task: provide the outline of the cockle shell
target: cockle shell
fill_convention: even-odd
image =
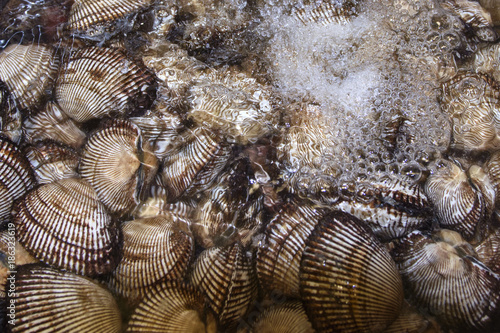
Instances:
[[[217,332],[217,326],[216,321],[212,313],[206,309],[206,302],[203,295],[190,286],[188,286],[177,281],[163,281],[153,286],[143,300],[135,310],[128,324],[127,332],[148,332],[152,333],[175,332],[212,333]]]
[[[0,133],[7,137],[14,142],[18,144],[21,139],[22,134],[22,115],[17,103],[13,95],[9,91],[7,86],[4,82],[0,81]]]
[[[403,285],[395,264],[388,252],[374,237],[370,231],[356,218],[348,214],[338,211],[326,215],[317,225],[307,240],[301,263],[300,274],[300,291],[306,312],[314,328],[321,332],[383,332],[398,316],[403,300]]]
[[[496,195],[495,198],[496,198],[494,207],[499,209],[500,205],[500,152],[496,152],[492,153],[490,157],[486,162],[483,167],[487,173],[491,182],[494,187]]]
[[[333,23],[345,23],[349,21],[351,17],[357,15],[359,0],[346,0],[337,2],[326,1],[312,2],[314,5],[305,6],[302,8],[296,9],[293,13],[297,18],[301,22],[305,25],[312,23],[319,23],[326,25]]]
[[[500,44],[488,44],[483,47],[477,51],[474,55],[472,66],[475,72],[489,75],[493,78],[498,82],[500,82],[500,72],[499,68],[500,64]]]
[[[96,118],[102,118],[111,114],[126,114],[133,110],[148,108],[154,98],[156,87],[155,76],[144,65],[128,57],[122,49],[108,48],[87,47],[78,49],[70,54],[68,58],[64,60],[55,88],[55,95],[56,101],[63,111],[71,118],[78,122],[83,122]]]
[[[160,215],[155,217],[143,219],[136,219],[122,224],[123,240],[123,253],[121,261],[112,273],[109,283],[110,289],[125,297],[129,303],[135,304],[144,296],[154,283],[160,280],[181,280],[186,272],[194,250],[194,242],[191,235],[181,230],[174,219],[174,215]]]
[[[121,332],[121,315],[116,302],[111,293],[91,279],[68,272],[63,272],[40,264],[19,266],[16,276],[16,295],[15,299],[16,313],[14,324],[11,326],[12,332],[68,332],[108,333]]]
[[[12,45],[6,47],[0,54],[0,79],[8,86],[9,90],[19,103],[21,108],[32,111],[41,106],[43,100],[47,98],[50,94],[59,68],[60,60],[53,47],[35,44],[31,45]]]
[[[464,331],[488,331],[496,319],[497,307],[500,300],[500,277],[475,258],[473,253],[458,233],[448,230],[442,230],[430,236],[416,230],[404,238],[396,246],[392,253],[401,274],[410,302],[419,308],[436,317],[441,324],[454,330]]]
[[[18,201],[13,209],[13,217],[16,227],[19,242],[33,255],[42,261],[55,267],[74,272],[81,275],[94,276],[111,272],[115,267],[118,261],[118,241],[119,231],[103,205],[99,201],[97,195],[89,183],[83,180],[74,178],[68,178],[40,186],[26,194],[23,199]]]
[[[500,275],[500,229],[496,229],[496,230],[492,232],[480,243],[475,247],[475,251],[479,260],[494,272]]]
[[[306,314],[303,306],[300,301],[290,301],[272,306],[264,311],[256,320],[252,328],[251,332],[268,333],[313,333],[315,332]]]

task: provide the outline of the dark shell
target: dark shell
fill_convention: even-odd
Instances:
[[[397,318],[403,301],[403,285],[395,264],[388,252],[374,237],[370,231],[357,218],[342,212],[333,212],[321,220],[307,240],[301,263],[300,276],[300,291],[306,312],[314,328],[319,331],[360,332],[381,332]]]
[[[15,144],[6,138],[0,137],[0,225],[9,219],[12,206],[14,201],[22,196],[32,188],[36,183],[35,175],[27,158],[22,153]]]
[[[489,234],[482,242],[475,247],[475,251],[479,260],[494,272],[500,275],[500,229],[497,229]]]
[[[21,139],[22,133],[22,116],[18,104],[13,96],[9,91],[7,86],[4,82],[0,81],[0,132],[14,142],[18,144]]]
[[[213,333],[217,332],[217,325],[212,313],[206,311],[204,296],[191,287],[175,281],[164,281],[153,286],[143,300],[135,310],[128,324],[127,332],[148,332],[152,333],[179,332]]]
[[[88,47],[78,49],[70,54],[69,58],[65,60],[55,86],[55,97],[58,104],[69,117],[79,122],[83,122],[95,118],[102,118],[111,114],[126,114],[133,110],[148,108],[154,97],[156,86],[155,77],[144,65],[128,58],[122,49]]]
[[[160,280],[181,280],[186,272],[194,250],[194,242],[191,236],[180,229],[172,215],[160,215],[152,218],[138,219],[127,222],[122,225],[123,239],[123,253],[121,261],[113,272],[109,283],[110,289],[125,297],[129,303],[135,304],[142,298],[153,284]]]
[[[15,299],[16,313],[14,324],[11,326],[12,332],[73,332],[104,333],[121,332],[121,315],[116,302],[109,291],[90,279],[67,272],[62,272],[50,267],[39,265],[26,265],[18,268],[16,276],[16,295]]]
[[[141,195],[151,181],[157,169],[157,159],[151,152],[146,149],[148,143],[143,141],[139,128],[128,121],[116,120],[107,126],[91,135],[83,149],[79,169],[82,178],[88,181],[95,190],[100,200],[110,212],[120,216],[130,213],[139,202]]]
[[[99,201],[97,195],[88,182],[80,179],[70,178],[43,185],[31,191],[21,200],[17,202],[13,210],[13,214],[19,242],[33,255],[42,261],[56,267],[84,275],[91,276],[110,273],[118,262],[118,236],[119,232],[104,207]]]
[[[264,311],[257,319],[255,323],[252,327],[252,332],[259,333],[313,333],[315,332],[306,314],[303,306],[300,301],[290,301],[278,305],[272,306]]]

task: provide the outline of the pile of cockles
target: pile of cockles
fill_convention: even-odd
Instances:
[[[0,332],[404,332],[415,333],[500,332],[500,39],[500,3],[494,0],[321,0],[315,1],[175,0],[13,0],[0,2],[0,113]]]

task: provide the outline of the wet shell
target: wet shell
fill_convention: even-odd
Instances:
[[[197,291],[193,288],[180,283],[176,281],[164,281],[153,286],[141,303],[136,309],[128,324],[127,332],[151,332],[149,333],[178,332],[213,333],[217,332],[217,325],[214,316],[206,310],[204,297]]]
[[[193,270],[189,276],[190,283],[195,286],[206,295],[210,307],[218,317],[220,325],[227,330],[236,325],[238,321],[247,311],[257,296],[257,280],[252,266],[250,260],[240,245],[236,244],[228,247],[213,247],[202,252],[196,261],[193,266]]]
[[[478,259],[494,272],[500,275],[500,228],[489,234],[482,242],[475,247],[475,251],[477,254]]]
[[[129,303],[135,303],[140,300],[154,283],[160,280],[180,280],[184,277],[194,250],[194,242],[190,235],[181,230],[172,215],[161,215],[151,218],[133,220],[122,225],[123,239],[123,253],[121,261],[113,272],[109,283],[110,289],[127,299]]]
[[[277,291],[286,296],[295,297],[299,297],[299,278],[300,264],[305,246],[305,242],[320,219],[325,214],[320,210],[314,209],[311,205],[300,202],[293,202],[292,204],[284,206],[280,212],[267,224],[265,231],[265,239],[259,244],[256,261],[256,268],[259,281],[261,287],[268,292]]]
[[[444,228],[457,231],[467,240],[481,240],[487,232],[487,224],[493,211],[495,200],[495,190],[487,175],[479,166],[475,165],[471,166],[466,174],[460,167],[453,163],[449,163],[446,167],[439,169],[432,175],[427,180],[425,184],[425,191],[430,200],[433,204],[434,210],[441,226]]]
[[[111,114],[125,114],[133,110],[147,108],[153,100],[156,88],[154,75],[143,65],[133,60],[129,59],[121,49],[89,47],[77,49],[64,63],[55,86],[55,98],[62,110],[71,118],[79,122],[83,122],[95,118],[102,118]]]
[[[403,301],[403,286],[395,264],[388,252],[357,219],[343,212],[333,212],[320,221],[306,242],[306,247],[302,256],[300,275],[300,291],[306,312],[314,328],[321,332],[381,332],[397,318]]]
[[[22,133],[22,116],[20,111],[18,105],[13,96],[9,91],[7,86],[4,82],[0,81],[0,132],[14,142],[18,144],[21,139]]]
[[[463,248],[463,240],[457,232],[442,230],[431,238],[418,231],[413,232],[405,238],[401,242],[393,251],[393,255],[404,281],[405,288],[410,298],[410,302],[419,308],[434,316],[444,325],[464,332],[473,330],[488,331],[496,317],[497,307],[500,300],[499,286],[500,277],[492,272]]]
[[[78,128],[74,121],[65,114],[56,103],[49,101],[46,105],[43,110],[27,118],[24,122],[24,128],[26,139],[32,142],[47,139],[51,139],[70,146],[76,149],[80,148],[83,144],[86,136],[86,134]]]
[[[9,218],[12,206],[14,201],[22,196],[32,188],[36,183],[35,175],[31,167],[30,163],[16,145],[6,138],[0,137],[0,224],[6,222]]]
[[[497,208],[500,207],[500,152],[494,152],[490,157],[483,167],[487,173],[491,182],[495,189],[496,195],[495,207]]]
[[[294,16],[305,25],[312,23],[319,23],[326,25],[333,23],[347,23],[351,17],[356,15],[358,10],[358,0],[345,0],[332,3],[331,1],[326,1],[314,2],[315,6],[306,6],[303,8],[298,9],[294,11]]]
[[[157,158],[146,148],[148,142],[144,142],[138,127],[127,121],[117,120],[91,135],[83,149],[79,169],[81,176],[91,184],[101,201],[111,213],[115,213],[120,216],[130,213],[139,202],[141,194],[151,181],[157,169]]]
[[[252,332],[267,333],[313,333],[315,332],[306,314],[302,304],[300,301],[291,301],[273,306],[265,310],[257,319],[252,328]]]
[[[84,180],[70,178],[43,185],[29,192],[22,200],[18,201],[13,210],[13,214],[19,242],[33,255],[42,261],[53,266],[80,274],[90,276],[109,273],[114,269],[118,261],[117,255],[118,247],[118,231],[104,207],[99,201],[97,195],[90,185]]]
[[[498,82],[500,82],[500,72],[499,68],[500,64],[500,44],[490,44],[492,45],[487,45],[477,51],[474,56],[472,67],[477,73],[481,73],[489,75],[493,78]]]
[[[60,61],[55,51],[52,47],[36,44],[27,46],[23,45],[8,45],[0,54],[0,79],[8,86],[9,90],[19,103],[21,108],[25,109],[34,110],[41,105],[42,101],[50,94],[56,77]]]
[[[437,323],[433,321],[426,318],[421,314],[413,307],[405,301],[399,316],[388,328],[384,330],[384,333],[424,333],[422,332],[431,333],[437,333],[442,331],[438,327]]]
[[[12,332],[84,332],[93,333],[104,332],[108,333],[121,331],[121,316],[116,302],[110,292],[90,279],[67,272],[62,272],[46,266],[38,265],[26,265],[19,268],[16,277],[16,296],[15,300],[16,310],[15,324],[11,326]]]
[[[39,184],[44,184],[65,178],[70,178],[78,176],[76,169],[79,162],[79,155],[72,149],[64,145],[51,141],[40,141],[35,144],[26,146],[22,149],[29,160],[33,168],[37,180]]]

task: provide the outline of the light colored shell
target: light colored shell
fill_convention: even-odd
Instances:
[[[442,325],[461,331],[488,331],[492,323],[496,318],[497,307],[500,300],[499,286],[500,278],[474,257],[463,244],[467,245],[458,233],[447,230],[442,230],[431,238],[419,231],[415,231],[403,239],[392,252],[401,274],[411,302],[419,308],[436,317]]]
[[[9,90],[19,103],[21,108],[29,109],[30,111],[34,110],[41,105],[43,100],[51,93],[52,87],[56,77],[60,62],[53,47],[40,45],[36,43],[28,46],[22,45],[8,45],[0,54],[0,79],[7,84]]]
[[[39,184],[46,184],[60,179],[77,177],[78,175],[76,171],[79,161],[79,156],[75,151],[68,147],[51,141],[42,141],[35,144],[26,146],[23,149],[26,156],[29,160],[33,168],[37,180]]]
[[[91,135],[83,149],[79,169],[81,176],[91,184],[101,201],[111,213],[122,216],[131,212],[139,202],[141,195],[151,181],[157,169],[157,158],[146,148],[148,143],[143,141],[138,127],[127,121],[117,120],[102,129]]]
[[[156,217],[144,219],[138,219],[127,222],[122,225],[123,239],[123,252],[121,261],[113,272],[109,283],[110,289],[125,297],[129,303],[134,304],[140,300],[154,283],[160,280],[180,280],[184,278],[194,250],[194,242],[190,235],[181,230],[177,225],[172,215],[160,215]]]
[[[22,200],[18,201],[13,210],[13,214],[19,242],[33,255],[42,261],[55,267],[74,272],[81,275],[94,276],[111,272],[117,264],[118,240],[118,231],[112,220],[98,199],[97,195],[88,182],[80,179],[70,178],[43,185],[29,192]]]
[[[202,252],[194,264],[193,269],[188,278],[191,284],[195,286],[206,295],[210,307],[218,317],[220,325],[228,330],[236,325],[238,321],[247,311],[257,295],[257,281],[254,270],[249,259],[241,246],[237,244],[227,247],[213,247]]]
[[[67,272],[62,272],[46,266],[38,265],[26,265],[20,267],[16,276],[16,311],[15,324],[11,326],[13,332],[68,332],[106,333],[121,332],[121,315],[116,302],[110,292],[90,279]]]
[[[217,326],[216,321],[212,313],[206,310],[204,297],[197,291],[193,288],[180,283],[176,281],[164,281],[153,286],[141,303],[135,310],[128,324],[127,332],[147,332],[152,333],[175,332],[212,333],[217,332]]]
[[[79,122],[83,122],[95,118],[102,118],[111,114],[125,114],[134,109],[147,108],[153,98],[156,87],[154,75],[143,65],[128,58],[122,49],[89,47],[78,49],[70,54],[69,58],[65,60],[55,86],[55,97],[58,104],[69,117]]]
[[[300,301],[289,301],[278,305],[273,306],[267,309],[257,318],[255,323],[252,327],[252,332],[259,333],[315,333],[314,329],[309,321],[302,304]]]
[[[86,136],[86,134],[77,127],[73,120],[68,117],[55,102],[49,101],[46,105],[43,110],[27,118],[24,122],[24,127],[26,139],[31,142],[47,139],[52,139],[70,146],[76,149],[80,148],[83,144]]]
[[[497,1],[495,0],[479,0],[479,2],[483,8],[491,14],[492,21],[493,25],[497,26],[500,25],[500,7]]]
[[[0,224],[5,223],[9,218],[13,202],[22,196],[31,189],[36,183],[35,175],[31,167],[30,163],[21,152],[16,145],[6,138],[0,137]]]
[[[314,5],[305,6],[294,11],[294,14],[300,22],[301,22],[305,25],[312,23],[319,23],[325,25],[336,23],[345,23],[349,22],[352,16],[356,16],[358,9],[359,0],[347,0],[336,2],[327,1],[312,2]]]
[[[490,157],[486,162],[483,167],[487,173],[491,182],[494,187],[496,195],[495,207],[498,208],[500,207],[500,151],[492,153]]]
[[[425,184],[425,191],[433,205],[434,210],[439,220],[440,225],[444,228],[457,231],[467,240],[480,240],[487,232],[487,224],[493,211],[495,200],[495,191],[493,185],[486,174],[479,166],[475,165],[471,166],[466,174],[460,167],[452,163],[447,163],[447,165],[439,169],[432,175],[427,180]]]
[[[343,212],[333,212],[321,220],[307,240],[301,263],[300,276],[300,291],[306,312],[314,328],[319,331],[364,332],[381,332],[386,328],[398,317],[403,299],[403,285],[395,264],[388,252],[359,220]]]
[[[280,210],[267,225],[265,231],[265,238],[259,245],[256,260],[256,269],[260,285],[265,291],[270,292],[276,290],[286,296],[295,297],[299,297],[299,278],[300,264],[306,241],[312,231],[324,213],[320,210],[314,209],[310,204],[299,202],[293,202]]]

